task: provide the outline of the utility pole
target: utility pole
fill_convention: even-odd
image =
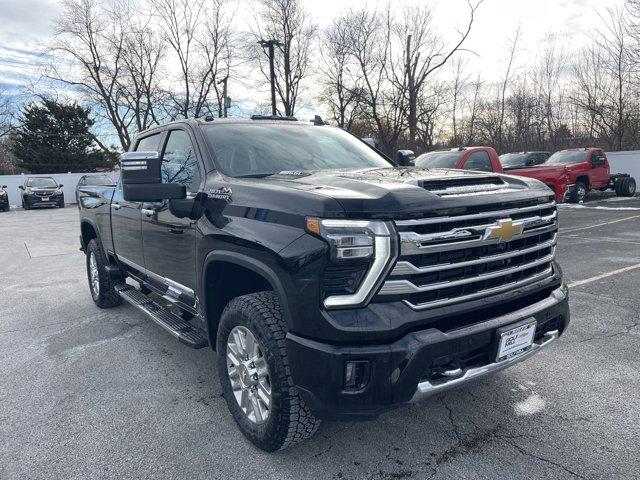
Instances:
[[[274,48],[276,46],[280,46],[282,45],[280,41],[276,39],[272,39],[270,40],[261,40],[258,42],[263,48],[268,46],[268,51],[270,67],[271,96],[272,110],[272,115],[277,115],[276,108],[275,83]]]
[[[222,99],[223,97],[222,108],[222,117],[226,118],[228,115],[228,107],[230,102],[228,101],[227,92],[228,75],[221,80],[217,83],[223,85],[223,92]]]

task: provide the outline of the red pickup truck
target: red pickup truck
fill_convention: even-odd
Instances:
[[[489,171],[533,178],[541,181],[555,192],[557,202],[567,201],[582,202],[590,189],[606,190],[612,189],[620,196],[634,196],[636,189],[636,181],[627,174],[610,175],[610,168],[605,152],[598,148],[587,148],[564,150],[554,153],[545,163],[535,166],[527,167],[516,162],[509,162],[514,166],[503,168],[494,149],[490,147],[463,147],[458,149],[429,152],[416,158],[414,165],[425,168],[458,168],[472,170]]]

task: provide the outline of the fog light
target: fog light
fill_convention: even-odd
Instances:
[[[344,384],[345,390],[360,390],[365,387],[368,382],[369,378],[370,362],[365,360],[361,360],[357,361],[349,361],[345,362],[344,377]]]

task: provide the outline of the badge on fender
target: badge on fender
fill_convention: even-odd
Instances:
[[[218,188],[211,188],[208,193],[208,197],[214,199],[223,200],[227,202],[231,202],[232,189],[228,187],[222,187]]]

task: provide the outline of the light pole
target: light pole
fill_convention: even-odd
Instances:
[[[227,91],[228,75],[222,79],[217,83],[223,85],[223,102],[222,106],[223,108],[222,113],[224,114],[222,115],[225,119],[227,116],[228,102]]]
[[[271,96],[272,110],[272,115],[277,115],[276,108],[275,85],[275,78],[274,55],[274,47],[282,45],[280,41],[276,39],[271,39],[269,40],[261,40],[258,42],[263,48],[268,46],[268,51],[270,67]]]

